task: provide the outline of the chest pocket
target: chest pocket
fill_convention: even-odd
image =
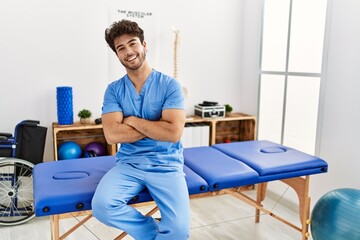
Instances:
[[[139,110],[141,109],[141,102],[139,101],[135,101],[133,102],[129,101],[125,104],[122,104],[122,108],[124,116],[124,117],[133,116],[141,117],[140,114]]]
[[[157,101],[153,102],[148,102],[148,106],[144,107],[143,109],[143,113],[147,119],[155,121],[160,119],[161,118],[163,103],[162,101]]]

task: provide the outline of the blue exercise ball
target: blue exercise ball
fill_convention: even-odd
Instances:
[[[82,153],[81,147],[77,143],[72,141],[62,143],[59,147],[58,154],[58,158],[59,160],[63,160],[79,158],[81,157]]]
[[[342,188],[331,191],[322,196],[315,205],[312,211],[311,218],[311,233],[314,240],[360,240],[360,190],[347,188]]]

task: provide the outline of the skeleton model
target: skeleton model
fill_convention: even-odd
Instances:
[[[180,60],[179,53],[180,35],[180,31],[178,30],[174,27],[172,27],[172,31],[175,33],[174,48],[174,60],[173,58],[174,64],[174,70],[173,77],[178,80],[179,80],[179,74],[178,76],[179,70],[179,58]],[[183,86],[183,89],[184,95],[187,99],[188,95],[188,91],[187,88]]]

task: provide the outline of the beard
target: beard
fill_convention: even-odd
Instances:
[[[136,61],[138,61],[138,63],[136,64],[129,63],[125,61],[120,60],[120,61],[122,64],[126,69],[134,71],[139,69],[142,65],[144,62],[146,58],[146,51],[144,48],[143,52],[138,55]]]

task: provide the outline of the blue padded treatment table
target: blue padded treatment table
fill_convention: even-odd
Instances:
[[[35,165],[33,172],[34,197],[35,213],[36,216],[42,216],[91,209],[91,201],[97,185],[104,174],[115,165],[115,160],[113,156],[103,156],[105,157],[91,158],[82,158],[78,159],[47,162]]]
[[[83,158],[42,163],[35,166],[33,172],[34,185],[35,191],[34,196],[35,216],[43,216],[57,214],[80,211],[90,210],[92,197],[99,182],[103,175],[115,165],[116,161],[114,156],[103,156],[94,158]],[[195,194],[203,193],[208,191],[208,185],[206,181],[186,166],[184,166],[184,171],[190,195]],[[153,200],[148,191],[145,189],[132,199],[129,204],[145,202]]]
[[[210,191],[252,184],[259,182],[259,177],[258,173],[247,165],[242,162],[227,155],[221,152],[214,148],[208,147],[196,147],[184,149],[184,159],[185,165],[191,168],[192,170],[205,179],[209,186]]]
[[[211,196],[219,194],[230,194],[248,203],[256,208],[256,223],[259,218],[259,211],[262,211],[278,219],[301,232],[303,239],[307,239],[310,211],[310,200],[308,193],[310,175],[327,172],[328,166],[324,160],[285,146],[268,141],[246,141],[221,144],[217,144],[207,147],[196,147],[184,149],[184,170],[190,198]],[[36,216],[51,216],[52,225],[52,233],[55,240],[59,240],[59,215],[88,210],[91,210],[91,201],[97,185],[104,174],[117,163],[113,155],[93,158],[83,158],[42,163],[35,165],[33,170],[34,188],[34,203]],[[280,180],[287,184],[295,190],[299,198],[299,213],[302,226],[299,228],[263,208],[260,202],[265,198],[267,181]],[[151,196],[145,188],[128,203],[130,204],[153,203]],[[257,200],[251,200],[239,191],[239,187],[257,184]]]
[[[210,146],[216,149],[231,157],[240,161],[255,170],[259,175],[259,182],[264,182],[281,179],[327,172],[328,165],[325,161],[319,158],[299,151],[292,148],[288,147],[268,141],[261,141],[234,142],[230,144],[217,144]]]

